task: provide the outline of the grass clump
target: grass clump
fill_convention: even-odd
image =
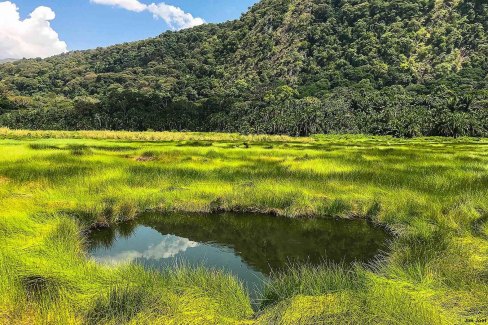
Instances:
[[[285,273],[277,273],[273,275],[271,280],[266,284],[263,295],[261,307],[265,308],[278,302],[283,301],[298,296],[319,296],[341,291],[356,291],[364,286],[364,280],[361,276],[361,272],[356,272],[351,266],[334,264],[325,264],[321,266],[291,265]]]
[[[377,276],[365,269],[358,266],[352,268],[338,265],[327,265],[318,268],[304,267],[293,267],[289,272],[276,276],[266,287],[262,306],[265,311],[257,323],[268,324],[373,324],[442,324],[449,323],[450,315],[445,315],[441,308],[425,301],[428,293],[409,288],[406,283],[388,280]]]

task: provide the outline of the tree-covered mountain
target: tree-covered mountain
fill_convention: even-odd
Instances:
[[[164,130],[236,131],[246,133],[281,133],[295,135],[305,135],[313,133],[358,133],[389,134],[397,136],[438,135],[457,136],[461,135],[488,136],[488,5],[485,0],[262,0],[238,20],[216,25],[211,24],[177,32],[168,32],[152,39],[92,50],[73,52],[46,59],[23,60],[0,65],[0,124],[14,128]]]

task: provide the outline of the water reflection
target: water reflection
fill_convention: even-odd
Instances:
[[[90,253],[94,259],[102,263],[115,264],[133,262],[156,268],[173,266],[181,260],[187,264],[222,269],[237,276],[252,293],[261,287],[263,280],[274,270],[281,270],[291,263],[306,263],[317,265],[327,260],[337,262],[369,261],[383,248],[388,236],[383,230],[370,226],[367,222],[323,219],[307,220],[297,220],[252,214],[219,214],[215,215],[175,214],[162,214],[149,213],[139,218],[137,222],[126,223],[114,228],[104,229],[92,232],[90,236]]]
[[[129,263],[135,261],[136,259],[155,260],[165,259],[174,257],[180,253],[186,252],[188,248],[193,248],[198,246],[199,244],[188,239],[172,235],[165,235],[161,241],[158,244],[148,243],[148,247],[144,251],[130,250],[118,249],[114,247],[106,252],[106,254],[102,254],[98,257],[94,252],[94,258],[98,261],[107,264],[112,264]],[[146,227],[142,227],[138,231],[138,233],[144,233],[154,231],[151,229]]]

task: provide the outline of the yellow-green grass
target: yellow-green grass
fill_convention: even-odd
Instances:
[[[22,131],[0,129],[0,323],[105,324],[214,324],[381,323],[385,324],[460,323],[467,318],[488,317],[488,139],[430,138],[405,140],[386,137],[342,136],[317,136],[306,138],[271,136],[243,136],[234,134]],[[99,265],[86,257],[83,232],[94,225],[106,225],[132,218],[146,210],[205,212],[222,210],[267,212],[284,217],[322,217],[369,218],[395,234],[389,254],[371,265],[325,265],[318,267],[297,266],[271,280],[264,291],[261,310],[253,312],[246,292],[236,278],[219,272],[181,267],[160,272],[149,271],[134,265],[111,267]]]

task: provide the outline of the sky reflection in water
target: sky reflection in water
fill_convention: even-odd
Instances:
[[[373,227],[364,221],[351,221],[327,219],[303,220],[296,220],[252,214],[222,214],[212,215],[166,214],[164,215],[151,213],[143,216],[136,222],[123,224],[116,228],[98,230],[90,233],[90,253],[93,258],[101,263],[112,265],[123,263],[138,263],[152,268],[171,267],[179,263],[192,266],[200,266],[227,271],[238,277],[250,292],[252,298],[256,297],[256,290],[262,289],[263,281],[272,271],[285,269],[290,263],[299,264],[306,263],[316,265],[327,261],[350,263],[354,261],[369,261],[383,249],[388,238],[387,234],[381,229]]]

